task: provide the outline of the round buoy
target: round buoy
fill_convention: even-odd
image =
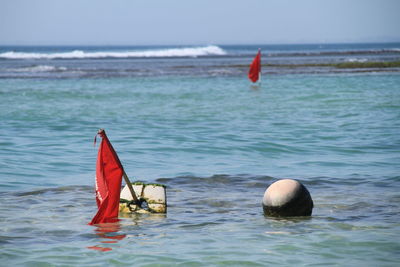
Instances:
[[[304,185],[299,182],[295,180],[289,179],[285,179],[272,183],[266,190],[264,194],[263,199],[262,205],[263,205],[264,214],[270,216],[310,216],[312,212],[313,206],[313,202],[311,196],[309,192]]]

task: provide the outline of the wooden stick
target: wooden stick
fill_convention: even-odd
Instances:
[[[140,203],[136,195],[131,183],[130,182],[130,181],[126,173],[125,172],[124,170],[123,172],[123,176],[126,183],[130,191],[132,196],[135,203],[140,206]]]

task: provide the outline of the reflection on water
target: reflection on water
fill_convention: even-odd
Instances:
[[[154,227],[156,227],[166,219],[167,215],[165,214],[147,214],[125,213],[120,213],[119,216],[122,220],[114,223],[106,223],[94,225],[95,229],[93,230],[98,238],[100,244],[95,245],[86,247],[89,249],[96,250],[104,252],[112,250],[114,248],[103,244],[115,244],[124,239],[128,236],[135,237],[141,239],[145,238],[146,239],[152,234],[148,233],[140,233],[132,234],[132,230],[131,226],[141,226],[145,227],[151,225]]]
[[[257,83],[259,84],[252,84],[250,85],[250,89],[256,91],[260,89],[261,87],[261,83]]]
[[[114,222],[116,223],[107,223],[99,224],[95,225],[96,229],[95,230],[97,236],[102,239],[112,239],[110,240],[105,240],[99,241],[103,244],[111,244],[116,243],[126,237],[126,234],[116,234],[121,230],[121,226],[119,222]],[[93,246],[86,247],[89,249],[97,250],[105,252],[107,251],[111,251],[113,249],[110,247],[105,247],[97,245]]]

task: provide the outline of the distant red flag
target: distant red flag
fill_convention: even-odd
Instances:
[[[102,141],[99,148],[96,166],[96,200],[98,208],[98,212],[93,218],[89,225],[114,222],[118,221],[118,216],[122,176],[124,171],[121,163],[109,140],[106,135],[104,130],[100,130],[98,134],[100,134]]]
[[[253,82],[257,82],[258,78],[259,80],[259,75],[261,71],[261,50],[258,50],[258,52],[254,59],[250,65],[249,73],[248,74],[248,78]]]

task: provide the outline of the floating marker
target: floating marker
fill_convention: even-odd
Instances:
[[[264,194],[262,203],[263,207],[264,214],[268,216],[275,216],[279,217],[290,216],[311,216],[313,207],[313,202],[311,196],[309,192],[304,185],[299,182],[295,180],[289,179],[284,179],[273,183],[266,190]]]
[[[121,192],[120,197],[119,211],[123,213],[166,213],[167,209],[166,192],[166,188],[164,185],[156,184],[146,184],[140,182],[136,183],[132,183],[132,186],[136,195],[138,198],[141,205],[137,205],[133,200],[132,196],[127,185],[123,189]]]

